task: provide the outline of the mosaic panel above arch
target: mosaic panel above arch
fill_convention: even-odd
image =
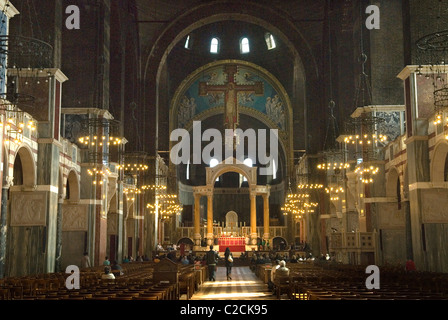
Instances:
[[[289,98],[285,90],[276,78],[266,70],[252,63],[238,60],[224,60],[211,63],[200,68],[187,77],[179,87],[172,101],[171,110],[171,122],[172,128],[184,128],[188,129],[191,125],[192,121],[204,119],[212,114],[220,113],[224,114],[225,106],[225,95],[223,91],[208,91],[205,95],[200,89],[201,83],[206,83],[208,87],[228,85],[229,79],[226,66],[235,66],[236,73],[232,76],[235,86],[249,86],[257,84],[262,87],[262,92],[241,91],[237,93],[237,102],[239,113],[253,111],[253,116],[260,117],[274,129],[279,129],[280,133],[288,131],[291,127],[289,122],[291,118],[291,107]]]

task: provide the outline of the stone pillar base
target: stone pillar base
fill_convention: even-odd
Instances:
[[[194,242],[195,246],[199,246],[200,248],[201,244],[201,235],[199,234],[194,234]]]
[[[214,238],[213,233],[207,233],[207,246],[213,245],[214,243]]]
[[[250,237],[251,239],[251,245],[257,245],[257,235],[256,233],[252,233]]]

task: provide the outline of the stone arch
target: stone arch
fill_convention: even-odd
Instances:
[[[177,242],[178,247],[181,243],[183,243],[191,245],[192,248],[194,244],[194,241],[190,238],[186,237],[182,237],[184,238],[180,238]]]
[[[307,86],[318,98],[318,93],[313,89],[319,78],[319,68],[310,45],[294,23],[273,7],[255,2],[245,3],[233,0],[229,1],[215,1],[202,3],[185,12],[172,21],[162,32],[152,45],[147,47],[146,55],[147,59],[144,63],[143,82],[145,87],[144,104],[155,111],[155,115],[150,112],[145,112],[145,118],[149,124],[155,128],[160,112],[160,91],[162,72],[169,54],[174,46],[192,31],[204,25],[227,20],[243,21],[261,26],[277,34],[283,40],[295,59],[298,70],[298,82],[303,89],[303,102],[297,103],[299,110],[300,116],[305,121],[308,116],[306,110],[312,105],[321,106],[310,95],[305,93]],[[151,135],[145,147],[157,147],[158,135],[157,131],[155,135]],[[302,134],[306,148],[308,144],[307,129],[304,125]],[[303,65],[302,59],[308,63]],[[210,11],[216,14],[210,15]]]
[[[205,72],[230,64],[240,66],[254,71],[276,91],[278,95],[284,103],[285,117],[285,127],[282,129],[277,126],[267,114],[253,108],[240,106],[238,109],[239,114],[255,119],[270,129],[278,129],[279,162],[284,161],[286,168],[292,168],[291,160],[293,157],[293,118],[294,114],[291,100],[286,90],[278,79],[271,73],[267,70],[256,64],[246,61],[234,59],[227,59],[225,60],[220,60],[209,63],[195,70],[184,79],[178,86],[172,98],[169,110],[169,132],[173,132],[178,126],[178,121],[179,107],[183,98],[185,97],[185,93]],[[182,139],[186,138],[187,140],[193,129],[193,121],[202,121],[223,113],[224,107],[213,107],[198,113],[185,124]],[[174,142],[170,141],[170,151]],[[269,133],[269,139],[271,139],[271,133]]]
[[[256,185],[257,183],[256,170],[258,169],[255,167],[247,167],[244,163],[240,162],[234,158],[228,158],[216,166],[212,168],[208,167],[206,169],[206,185],[213,188],[215,180],[220,176],[225,173],[230,172],[235,172],[245,176],[250,186],[251,185]]]
[[[272,246],[274,249],[275,250],[278,248],[282,249],[281,246],[283,240],[285,247],[285,250],[288,244],[288,243],[286,239],[280,236],[277,236],[272,239]]]
[[[78,176],[74,170],[71,170],[68,175],[67,177],[66,188],[66,199],[71,201],[78,202],[80,199],[80,185]]]
[[[22,185],[28,188],[34,188],[36,184],[36,165],[34,160],[33,153],[29,146],[23,144],[18,150],[15,155],[14,162],[14,166],[16,173],[14,174],[21,174],[21,177],[14,177],[14,184]]]
[[[229,222],[236,222],[237,224],[238,220],[238,214],[234,211],[229,211],[228,213],[227,211],[226,218],[226,227],[229,227]]]
[[[117,197],[117,193],[115,192],[109,202],[109,204],[108,208],[109,208],[108,212],[111,212],[116,213],[118,208]]]
[[[431,166],[431,182],[443,182],[447,180],[446,174],[448,174],[448,172],[445,172],[445,168],[448,155],[448,142],[444,141],[441,141],[435,145]]]
[[[389,170],[387,177],[386,184],[386,197],[389,197],[398,198],[397,182],[399,185],[400,183],[399,173],[398,171],[395,167],[391,167]]]

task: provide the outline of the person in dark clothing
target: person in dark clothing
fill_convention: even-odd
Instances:
[[[215,276],[218,260],[219,256],[217,252],[213,250],[213,245],[210,245],[210,250],[207,252],[206,257],[206,262],[208,266],[209,276],[209,281],[216,281]]]
[[[225,262],[226,270],[227,280],[232,280],[231,275],[231,271],[233,264],[233,255],[230,250],[228,246],[225,251],[224,258],[225,256]]]

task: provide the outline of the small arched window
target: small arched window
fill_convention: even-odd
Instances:
[[[270,33],[266,33],[265,36],[265,40],[267,45],[267,49],[270,50],[276,48],[276,44],[273,35]]]
[[[190,36],[191,35],[188,35],[185,42],[184,48],[190,50],[192,47],[192,40]]]
[[[212,38],[210,48],[210,53],[217,54],[219,51],[219,42],[218,38]]]
[[[245,37],[241,39],[240,44],[240,49],[242,54],[245,54],[250,52],[249,41],[247,37]]]
[[[190,178],[190,160],[188,160],[186,168],[186,180],[189,180]]]

